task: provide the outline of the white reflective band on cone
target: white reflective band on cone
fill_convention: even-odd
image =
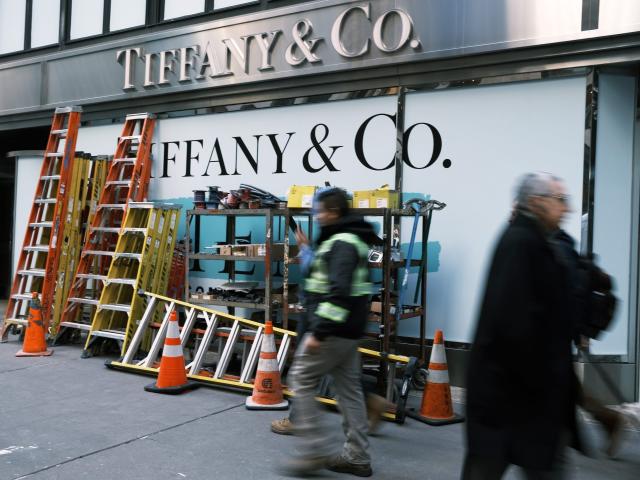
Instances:
[[[169,321],[169,323],[166,337],[169,338],[179,338],[180,334],[179,330],[178,323],[177,321]]]
[[[435,363],[446,364],[446,356],[445,352],[444,345],[440,344],[434,344],[430,358],[430,363]]]
[[[428,383],[438,383],[440,384],[445,383],[449,383],[449,379],[448,370],[429,370],[427,380]]]
[[[163,348],[163,356],[166,357],[181,357],[183,356],[182,347],[179,345],[165,345]]]
[[[261,347],[261,352],[268,353],[272,353],[276,352],[275,339],[273,334],[269,334],[264,336]]]
[[[277,359],[260,359],[259,361],[257,370],[263,372],[272,372],[279,371],[278,362],[277,364]]]

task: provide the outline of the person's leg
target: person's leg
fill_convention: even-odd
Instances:
[[[508,466],[506,462],[501,460],[471,455],[467,454],[464,461],[463,472],[462,470],[461,480],[500,480],[504,474]]]
[[[310,353],[301,347],[296,352],[293,364],[289,373],[290,386],[295,393],[293,400],[293,407],[295,411],[295,427],[296,433],[303,437],[301,448],[303,457],[322,457],[330,454],[327,450],[328,444],[327,437],[324,433],[320,422],[321,412],[315,398],[320,381],[341,359],[333,349],[332,338],[330,337],[322,341],[317,351]]]
[[[336,340],[340,343],[340,350],[344,352],[343,361],[332,370],[337,399],[343,418],[343,427],[346,439],[342,456],[349,462],[355,464],[370,464],[370,457],[367,451],[369,444],[367,436],[368,430],[368,424],[362,384],[360,355],[357,349],[359,342],[355,340],[341,338]]]

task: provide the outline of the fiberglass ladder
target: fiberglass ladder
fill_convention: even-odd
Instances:
[[[47,328],[54,297],[61,249],[68,205],[68,185],[73,168],[76,142],[82,108],[78,107],[62,107],[56,109],[54,115],[41,170],[22,248],[18,262],[1,334],[1,340],[6,341],[9,328],[13,325],[27,325],[28,305],[32,292],[41,292],[42,316]]]
[[[89,356],[91,351],[97,352],[98,340],[111,339],[120,343],[123,355],[136,326],[135,320],[140,319],[147,303],[144,296],[138,295],[138,291],[164,292],[168,285],[170,268],[172,263],[181,206],[148,202],[142,203],[130,203],[115,252],[86,342],[84,357]]]
[[[129,201],[139,202],[146,199],[151,170],[151,144],[155,121],[155,115],[144,113],[140,114],[127,115],[122,134],[118,139],[118,143],[97,208],[88,232],[78,265],[62,315],[60,336],[71,330],[90,330],[92,320],[111,262],[115,255],[115,248]]]

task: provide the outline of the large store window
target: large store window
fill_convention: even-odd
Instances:
[[[164,12],[163,19],[166,20],[172,19],[204,12],[205,8],[205,0],[165,0],[164,5]]]
[[[9,53],[24,49],[25,26],[26,4],[26,0],[0,0],[0,54]]]
[[[71,3],[71,25],[69,38],[72,40],[102,34],[103,28],[104,0],[73,0]]]
[[[138,26],[145,25],[146,5],[146,0],[111,0],[109,31],[115,31]]]
[[[59,34],[60,0],[32,0],[32,8],[31,31],[30,47],[34,48],[58,43]]]
[[[218,10],[232,7],[259,3],[259,0],[214,0],[214,10]]]

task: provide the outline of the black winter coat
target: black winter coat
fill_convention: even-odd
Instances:
[[[467,438],[469,454],[495,458],[528,468],[549,469],[568,433],[573,446],[577,446],[575,410],[577,382],[573,369],[571,344],[573,336],[568,272],[556,257],[539,224],[535,219],[520,213],[506,229],[498,243],[491,264],[470,359],[467,383]]]
[[[308,313],[308,325],[303,326],[303,330],[308,328],[320,341],[328,336],[335,336],[354,339],[362,338],[365,330],[370,309],[369,296],[351,296],[351,291],[353,274],[358,264],[363,262],[368,265],[367,260],[359,257],[357,249],[352,245],[343,241],[336,241],[332,246],[331,250],[325,254],[325,260],[328,266],[330,290],[326,295],[307,293],[305,305]],[[341,233],[351,233],[358,236],[363,242],[369,245],[377,245],[383,242],[375,235],[372,225],[358,215],[350,215],[341,218],[334,224],[322,228],[317,243],[316,248],[336,234]],[[326,301],[350,311],[345,323],[339,323],[325,319],[315,314],[318,304]]]

